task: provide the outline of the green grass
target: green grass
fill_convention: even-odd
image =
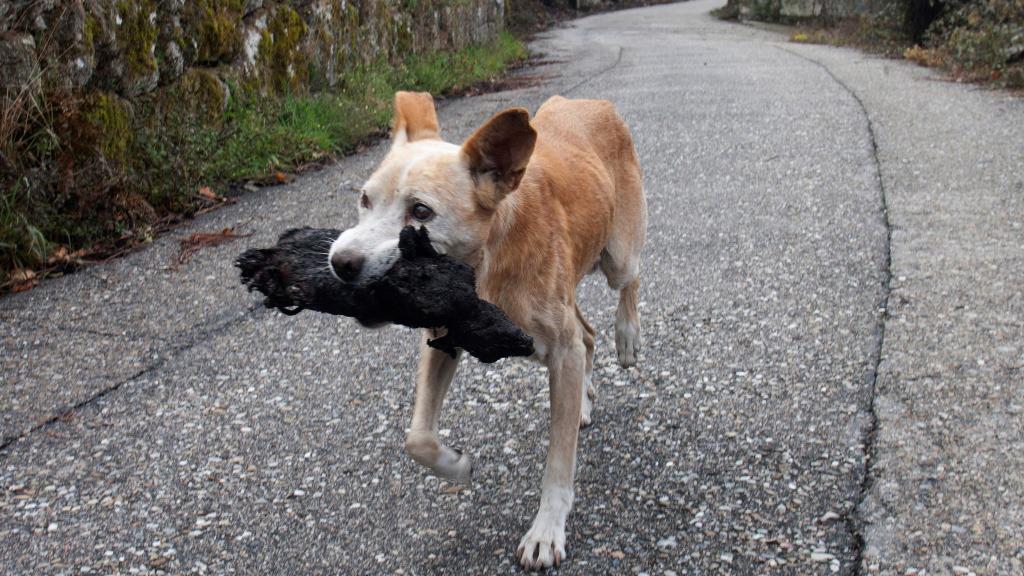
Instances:
[[[157,153],[149,152],[149,164],[156,178],[146,178],[151,202],[173,211],[187,208],[173,201],[183,173],[186,181],[215,187],[236,181],[265,178],[278,171],[289,171],[311,161],[350,152],[361,140],[390,124],[393,93],[399,90],[427,91],[437,95],[460,89],[501,74],[511,63],[525,58],[527,54],[524,45],[508,33],[504,33],[491,45],[469,47],[459,51],[409,57],[401,65],[391,66],[381,62],[351,69],[336,92],[307,95],[287,95],[275,98],[261,96],[231,99],[219,129],[194,125],[172,132],[162,128],[145,136]]]
[[[489,46],[474,46],[458,52],[437,54],[426,56],[415,56],[407,60],[404,69],[404,74],[400,73],[396,83],[402,89],[441,93],[454,87],[465,87],[479,80],[495,76],[505,69],[509,62],[524,59],[527,55],[525,47],[509,33],[502,33],[495,43]]]
[[[351,152],[362,141],[390,124],[393,93],[398,90],[428,91],[436,95],[457,91],[499,75],[511,64],[528,56],[524,45],[505,32],[492,43],[451,52],[412,56],[397,65],[380,62],[349,69],[335,91],[319,93],[270,96],[233,85],[226,109],[216,120],[162,109],[154,102],[135,106],[130,142],[124,143],[123,160],[105,157],[103,148],[109,139],[100,134],[93,143],[59,127],[75,125],[73,116],[21,129],[6,158],[32,157],[31,162],[0,164],[0,289],[13,268],[43,266],[50,250],[61,244],[71,251],[115,241],[119,243],[152,236],[152,226],[171,215],[188,215],[208,204],[197,195],[201,186],[222,192],[233,182],[262,181],[280,171],[288,172],[309,163]],[[41,134],[57,142],[41,154],[17,155],[18,148],[37,150]],[[76,178],[61,178],[61,169],[72,170]],[[33,179],[24,174],[45,175]]]
[[[51,248],[51,243],[39,229],[31,223],[29,217],[17,208],[29,204],[27,180],[20,179],[0,196],[0,257],[8,269],[31,268],[44,264]]]
[[[460,51],[410,57],[403,64],[394,67],[381,63],[352,70],[347,76],[340,91],[333,93],[286,97],[279,99],[232,100],[226,115],[227,124],[234,131],[217,146],[203,152],[205,167],[201,171],[206,178],[214,181],[237,180],[262,176],[276,170],[287,170],[324,155],[337,155],[351,151],[357,142],[390,123],[393,93],[399,90],[427,91],[436,95],[463,88],[501,74],[511,63],[526,57],[525,46],[506,32],[491,45],[470,47]]]

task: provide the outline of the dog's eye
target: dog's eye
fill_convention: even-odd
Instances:
[[[370,209],[372,205],[365,191],[361,196],[360,201],[360,206],[364,209]]]
[[[417,203],[412,208],[410,213],[415,220],[422,222],[426,221],[433,217],[434,211],[429,207],[421,203]]]

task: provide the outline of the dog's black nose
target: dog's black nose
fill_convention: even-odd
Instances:
[[[365,257],[351,250],[343,250],[333,254],[331,258],[331,264],[338,277],[346,281],[352,281],[358,277],[365,263]]]

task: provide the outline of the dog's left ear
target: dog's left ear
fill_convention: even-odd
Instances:
[[[477,185],[475,190],[477,202],[485,209],[492,210],[510,193],[518,187],[534,149],[537,135],[531,124],[528,111],[522,108],[514,108],[498,113],[474,133],[462,146],[462,151]]]
[[[400,91],[395,93],[394,102],[394,119],[392,129],[393,146],[424,139],[440,139],[439,132],[439,126],[433,98],[429,92],[412,92]]]

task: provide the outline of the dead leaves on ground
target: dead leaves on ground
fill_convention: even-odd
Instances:
[[[201,197],[207,200],[215,202],[221,202],[225,199],[223,197],[214,192],[212,188],[208,186],[204,186],[199,188],[198,193]]]
[[[83,249],[72,252],[65,246],[59,245],[51,251],[44,266],[33,269],[24,267],[14,269],[9,272],[5,281],[0,282],[0,295],[8,292],[15,293],[26,291],[36,287],[41,280],[46,277],[56,276],[73,271],[83,264],[88,252]]]
[[[39,276],[35,271],[25,268],[17,268],[10,272],[8,276],[8,280],[4,283],[4,287],[12,293],[22,292],[30,289],[36,286],[39,281]]]
[[[201,202],[197,204],[196,208],[192,215],[196,216],[207,213],[226,205],[235,204],[236,198],[227,197],[220,194],[209,186],[202,186],[197,191],[196,196]]]

